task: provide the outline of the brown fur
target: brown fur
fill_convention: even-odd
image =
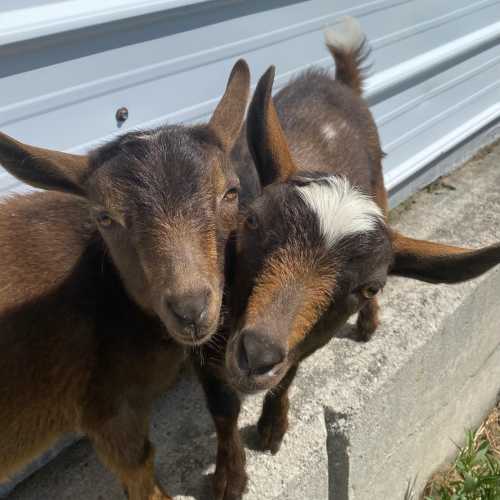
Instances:
[[[368,58],[370,54],[366,39],[364,37],[358,47],[349,52],[342,48],[337,47],[333,45],[327,44],[327,47],[336,63],[335,68],[335,80],[340,82],[354,91],[357,95],[361,96],[363,92],[363,84],[364,82],[362,66]]]
[[[30,147],[0,133],[0,161],[10,172],[32,185],[61,192],[42,192],[12,197],[0,203],[0,447],[0,482],[7,479],[66,432],[81,432],[89,438],[103,463],[117,476],[130,500],[171,499],[156,482],[154,474],[154,450],[148,438],[152,402],[172,384],[185,355],[182,344],[199,344],[211,337],[217,329],[224,282],[225,247],[237,221],[238,183],[228,155],[242,125],[249,85],[248,67],[241,61],[236,64],[225,93],[209,124],[189,128],[172,126],[143,133],[128,133],[84,157]],[[205,300],[203,316],[184,318],[197,306],[199,297]],[[176,312],[167,311],[175,301]]]
[[[39,193],[15,198],[2,204],[0,214],[0,257],[4,264],[0,270],[0,381],[0,427],[1,431],[0,482],[5,480],[49,446],[64,433],[78,431],[88,435],[103,461],[120,477],[131,499],[147,499],[153,485],[152,462],[153,450],[148,441],[148,417],[152,401],[171,384],[184,357],[183,349],[169,339],[159,321],[137,309],[123,293],[117,280],[107,280],[111,265],[93,252],[95,230],[87,214],[85,204],[68,195],[53,193]],[[98,287],[93,297],[87,296],[92,287]],[[136,489],[144,481],[143,491]]]
[[[286,140],[283,134],[277,113],[274,106],[268,106],[271,99],[271,89],[269,88],[263,96],[264,101],[263,106],[269,112],[264,114],[256,113],[250,113],[248,116],[248,127],[257,132],[254,134],[246,134],[250,149],[255,156],[254,160],[260,165],[264,167],[259,172],[262,184],[265,185],[273,182],[282,181],[289,177],[295,170],[294,162],[286,145]],[[274,163],[282,165],[282,169],[278,170],[271,168]],[[268,78],[268,82],[272,85],[272,80]],[[265,168],[268,164],[270,168]],[[272,137],[273,140],[267,140]]]
[[[216,465],[218,473],[214,476],[214,494],[216,498],[222,498],[227,499],[238,498],[242,491],[246,488],[247,480],[246,475],[244,471],[246,459],[243,450],[240,436],[236,421],[232,418],[216,417],[214,420],[217,434],[218,442]]]
[[[292,351],[296,345],[302,341],[305,332],[309,331],[328,306],[332,298],[330,293],[335,287],[335,267],[327,265],[323,266],[317,264],[321,257],[313,253],[309,255],[305,254],[298,257],[294,254],[293,249],[288,248],[286,252],[277,251],[265,264],[260,276],[259,282],[255,287],[254,292],[247,302],[244,318],[239,318],[250,328],[258,328],[262,311],[270,311],[270,315],[280,322],[292,312],[297,310],[301,312],[293,316],[291,329],[287,333],[288,337],[287,348]],[[283,294],[287,297],[282,301],[275,301],[278,294]],[[299,290],[296,285],[297,280],[301,281]],[[276,324],[276,330],[280,331],[280,326]]]

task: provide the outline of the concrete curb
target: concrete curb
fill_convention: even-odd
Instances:
[[[372,341],[366,344],[357,344],[348,339],[349,328],[304,363],[292,391],[289,432],[279,453],[274,457],[248,449],[249,500],[275,499],[284,500],[322,499],[337,500],[402,500],[409,481],[417,477],[416,490],[421,489],[430,473],[453,453],[456,443],[463,443],[464,429],[475,426],[496,400],[500,383],[500,270],[496,269],[479,279],[458,286],[434,286],[403,279],[391,279],[382,297],[382,326]],[[474,247],[500,240],[500,144],[441,182],[419,193],[391,214],[392,223],[407,235]],[[153,425],[153,438],[157,446],[158,474],[168,491],[178,499],[209,499],[209,481],[215,453],[215,436],[200,390],[188,376],[159,402]],[[19,485],[9,498],[16,500],[49,499],[123,499],[119,486],[98,462],[88,444],[83,441],[65,451],[47,466]],[[245,439],[251,448],[261,397],[246,401],[240,424]]]

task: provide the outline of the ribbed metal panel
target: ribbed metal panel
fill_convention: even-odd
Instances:
[[[231,66],[237,57],[247,57],[255,80],[271,62],[278,66],[277,88],[310,63],[331,66],[331,61],[323,47],[322,28],[337,22],[343,15],[353,15],[359,18],[372,44],[374,65],[367,89],[380,130],[385,150],[389,153],[385,166],[388,184],[393,190],[444,148],[452,147],[476,131],[499,118],[500,86],[500,0],[377,0],[373,1],[331,0],[261,0],[250,2],[239,0],[61,0],[6,0],[0,6],[0,129],[28,142],[68,150],[82,150],[121,130],[167,122],[200,120],[210,113],[222,91]],[[115,109],[125,105],[130,109],[130,118],[120,130],[115,120]],[[3,172],[0,176],[0,192],[16,187],[16,182]]]

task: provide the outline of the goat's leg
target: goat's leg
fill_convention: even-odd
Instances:
[[[367,302],[359,312],[356,325],[357,327],[357,341],[366,342],[370,340],[379,325],[379,319],[378,315],[379,307],[377,298],[375,297],[368,300]]]
[[[216,468],[213,484],[215,500],[240,500],[246,488],[247,480],[245,469],[245,455],[237,425],[241,404],[237,393],[215,373],[208,366],[201,366],[195,361],[197,373],[204,390],[208,407],[215,425],[218,443],[217,450]]]
[[[129,500],[173,500],[170,496],[163,491],[156,481],[154,470],[154,449],[148,438],[149,416],[126,408],[117,416],[100,422],[96,422],[86,431],[100,459],[120,479],[126,495]]]
[[[289,401],[288,392],[297,372],[298,363],[290,368],[280,383],[266,394],[261,415],[258,422],[257,427],[259,438],[259,444],[261,449],[271,451],[272,454],[276,454],[279,450],[281,446],[283,438],[288,428],[288,417]]]

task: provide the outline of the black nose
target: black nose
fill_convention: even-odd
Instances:
[[[287,353],[285,348],[270,339],[269,335],[253,330],[244,330],[241,337],[239,359],[239,364],[241,369],[255,375],[263,375],[271,371],[277,365],[284,361]]]
[[[193,327],[202,324],[205,320],[207,315],[209,302],[211,294],[209,289],[203,289],[203,290],[179,296],[167,296],[165,299],[165,306],[180,325],[184,327]]]

